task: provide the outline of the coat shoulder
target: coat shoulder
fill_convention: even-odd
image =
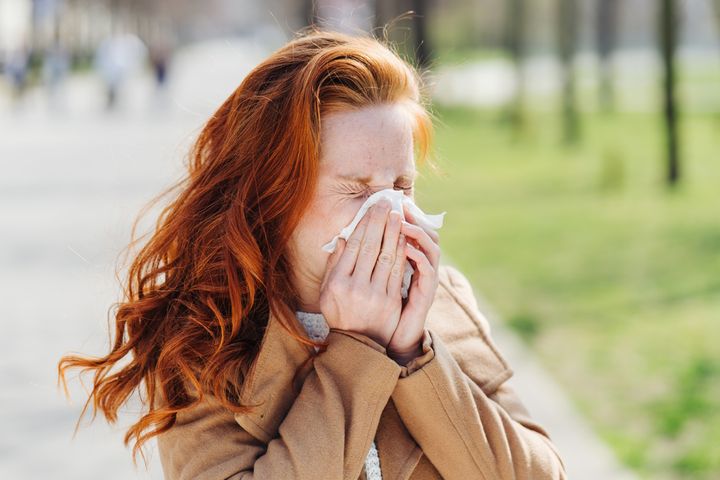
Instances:
[[[439,268],[439,288],[445,290],[436,294],[436,300],[441,303],[448,300],[458,307],[475,322],[477,326],[483,334],[489,336],[491,332],[491,326],[485,315],[481,312],[472,285],[466,275],[460,271],[457,267],[451,265],[443,264]]]
[[[467,277],[457,267],[441,264],[439,268],[439,286],[428,316],[428,327],[439,336],[464,372],[488,394],[492,394],[499,386],[513,375],[513,371],[492,338],[490,323],[480,309],[471,284]]]

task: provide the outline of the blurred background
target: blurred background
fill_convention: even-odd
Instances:
[[[149,449],[149,469],[134,468],[121,438],[141,408],[135,398],[114,427],[85,416],[75,437],[71,436],[87,393],[75,373],[70,376],[70,402],[56,385],[56,363],[65,352],[101,354],[107,351],[111,303],[121,297],[115,270],[135,217],[153,196],[182,176],[189,146],[209,116],[257,63],[309,23],[357,34],[384,31],[404,57],[423,70],[437,121],[436,155],[445,175],[423,174],[415,198],[426,212],[448,211],[442,235],[444,261],[457,265],[471,280],[499,343],[517,373],[512,381],[561,450],[572,478],[720,479],[720,0],[204,0],[0,0],[0,287],[3,309],[0,340],[0,478],[163,478],[156,452]],[[143,231],[150,230],[158,208],[147,213]]]

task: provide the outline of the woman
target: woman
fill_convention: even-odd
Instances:
[[[387,188],[400,189],[413,199],[416,149],[420,162],[430,166],[431,119],[420,96],[420,79],[414,69],[378,40],[313,30],[291,41],[254,69],[212,117],[199,135],[181,193],[162,213],[156,232],[132,263],[125,300],[116,313],[115,342],[109,355],[95,360],[71,355],[60,360],[59,373],[76,366],[96,372],[90,400],[113,423],[118,409],[136,388],[146,392],[147,413],[126,432],[125,443],[134,440],[133,459],[146,441],[156,436],[165,477],[171,479],[312,479],[565,479],[564,466],[546,431],[532,419],[506,381],[513,373],[491,340],[488,322],[480,313],[469,282],[458,269],[440,264],[439,234],[421,229],[406,209],[405,220],[379,203],[372,206],[349,238],[330,255],[321,248],[350,222],[371,193]],[[407,300],[400,298],[400,283],[406,258],[415,269]],[[126,356],[131,359],[115,373],[110,372]]]

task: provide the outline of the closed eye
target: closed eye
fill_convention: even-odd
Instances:
[[[373,192],[372,193],[369,189],[365,189],[367,190],[353,192],[353,195],[360,197],[364,197],[366,198],[370,196]],[[397,186],[393,188],[397,189],[395,190],[400,190],[404,192],[410,192],[412,191],[414,187],[413,186],[407,187],[403,187]]]

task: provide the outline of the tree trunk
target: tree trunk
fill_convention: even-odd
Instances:
[[[558,0],[558,43],[559,55],[562,66],[562,93],[563,139],[567,144],[576,143],[579,138],[579,120],[575,98],[575,90],[576,86],[574,68],[574,59],[577,41],[577,31],[578,15],[577,0]]]
[[[513,63],[515,74],[515,89],[512,101],[508,108],[507,115],[516,133],[518,133],[524,128],[525,120],[524,110],[525,96],[525,79],[523,69],[526,51],[526,9],[527,5],[525,0],[506,0],[505,21],[505,43]]]
[[[413,0],[412,4],[414,15],[412,16],[413,28],[414,50],[417,63],[422,69],[427,69],[430,65],[430,52],[427,35],[427,24],[426,20],[428,11],[427,6],[427,0]]]
[[[304,20],[307,26],[316,25],[318,20],[317,15],[317,9],[316,4],[318,0],[303,0],[303,12]]]
[[[373,5],[374,12],[373,23],[373,32],[379,37],[383,37],[382,31],[385,26],[386,18],[385,9],[382,7],[387,4],[381,0],[374,0]]]
[[[678,36],[677,7],[675,0],[661,0],[659,26],[664,75],[663,80],[664,115],[666,134],[667,176],[668,185],[672,186],[679,181],[680,169],[678,127],[678,110],[675,96],[676,82],[675,61],[676,45]]]
[[[610,112],[615,110],[615,94],[613,82],[611,59],[614,50],[616,46],[617,36],[617,24],[619,5],[617,0],[596,0],[596,29],[597,52],[599,60],[599,103],[601,111]]]

